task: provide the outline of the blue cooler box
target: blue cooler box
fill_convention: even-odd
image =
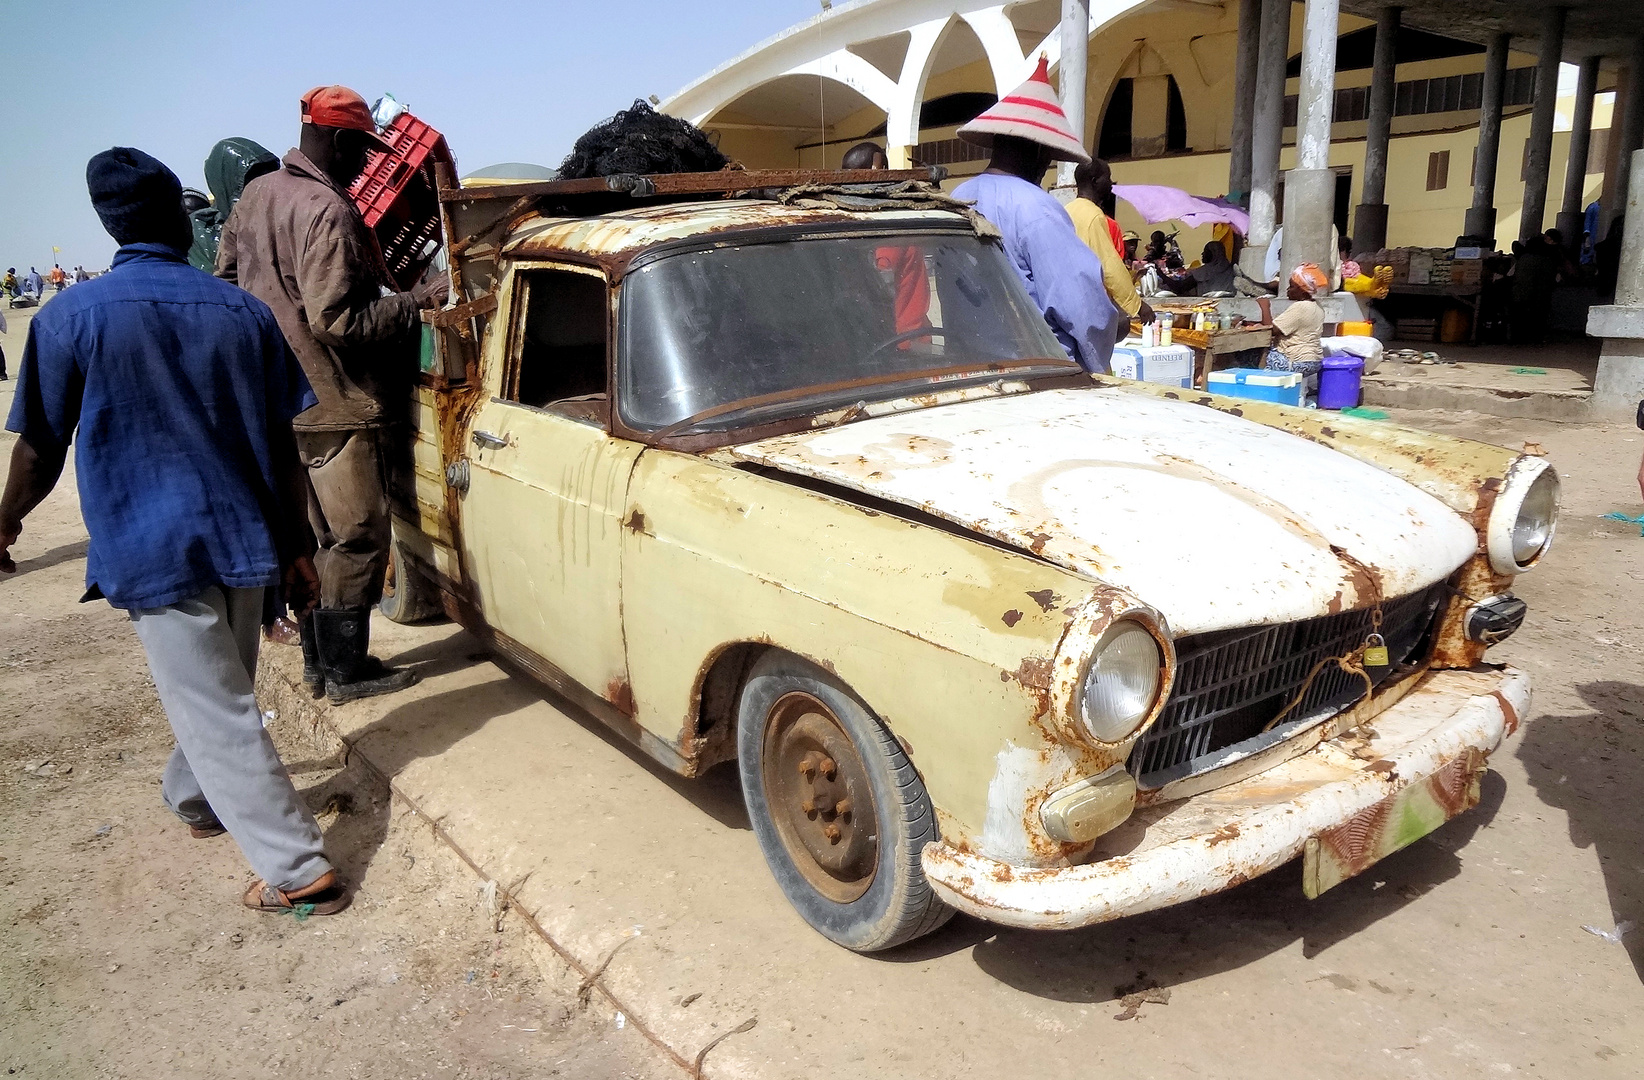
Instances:
[[[1234,397],[1265,401],[1294,406],[1302,406],[1304,397],[1303,374],[1296,372],[1288,372],[1258,368],[1230,368],[1209,373],[1208,390],[1213,393]]]
[[[1115,346],[1111,361],[1112,374],[1118,377],[1186,388],[1191,387],[1194,368],[1194,353],[1187,345],[1144,346],[1135,340],[1128,340]]]

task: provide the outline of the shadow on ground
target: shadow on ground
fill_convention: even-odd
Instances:
[[[438,756],[494,719],[543,701],[587,729],[615,750],[630,758],[723,826],[745,830],[750,826],[734,762],[715,767],[696,779],[687,779],[670,772],[573,702],[506,665],[498,665],[510,678],[442,692],[399,705],[359,732],[350,740],[363,746],[369,743],[373,761],[389,775],[396,776],[415,760]],[[463,631],[385,658],[385,663],[414,667],[427,678],[493,659],[480,643]]]
[[[1621,681],[1599,681],[1576,687],[1592,713],[1546,717],[1530,724],[1517,752],[1542,803],[1565,812],[1571,841],[1577,847],[1595,849],[1609,894],[1610,913],[1595,912],[1593,926],[1608,931],[1621,922],[1633,921],[1636,929],[1622,939],[1637,973],[1644,981],[1644,874],[1644,810],[1637,797],[1644,788],[1644,687]]]

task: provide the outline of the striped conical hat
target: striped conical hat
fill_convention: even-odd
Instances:
[[[996,135],[1007,135],[1032,141],[1050,148],[1055,159],[1083,163],[1091,160],[1063,111],[1048,77],[1048,59],[1041,55],[1037,68],[1029,79],[986,111],[958,129],[957,135],[967,142],[991,148]]]

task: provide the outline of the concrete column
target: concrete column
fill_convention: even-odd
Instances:
[[[1071,127],[1082,141],[1085,137],[1085,107],[1086,101],[1089,18],[1089,0],[1062,0],[1062,14],[1060,34],[1059,89],[1061,105]],[[1060,187],[1073,187],[1076,163],[1062,162],[1058,166],[1056,184]]]
[[[1604,338],[1591,401],[1595,420],[1630,421],[1639,402],[1644,399],[1644,150],[1634,150],[1630,157],[1628,197],[1615,304],[1590,308],[1587,330],[1589,335]]]
[[[1285,210],[1280,277],[1283,281],[1295,266],[1308,261],[1327,268],[1332,264],[1332,236],[1335,178],[1329,166],[1335,73],[1335,55],[1339,21],[1339,0],[1307,0],[1305,7],[1297,132],[1296,166],[1286,175]]]
[[[1600,58],[1588,55],[1580,62],[1573,109],[1569,151],[1561,208],[1555,223],[1563,237],[1566,250],[1573,260],[1579,257],[1583,236],[1583,204],[1587,158],[1589,153],[1593,108]]]
[[[1472,206],[1466,213],[1463,235],[1486,241],[1486,246],[1493,248],[1495,244],[1496,209],[1494,203],[1504,92],[1505,76],[1510,40],[1508,33],[1493,35],[1487,49],[1481,99],[1479,134]]]
[[[1263,281],[1265,254],[1276,226],[1277,208],[1275,201],[1283,126],[1283,106],[1288,56],[1291,0],[1262,0],[1261,29],[1253,113],[1250,202],[1250,230],[1240,264],[1253,280]]]
[[[1631,153],[1644,146],[1644,36],[1635,41],[1629,57],[1625,101],[1619,103],[1622,114],[1618,122],[1613,118],[1611,135],[1619,141],[1617,175],[1612,197],[1605,205],[1607,224],[1613,221],[1618,211],[1629,204],[1631,185]]]
[[[1388,209],[1385,203],[1385,191],[1391,121],[1394,107],[1396,80],[1395,44],[1401,20],[1401,8],[1394,6],[1381,8],[1378,14],[1369,102],[1364,173],[1360,205],[1356,208],[1353,233],[1355,252],[1375,251],[1385,247]]]
[[[1558,77],[1567,9],[1559,7],[1549,7],[1544,11],[1535,82],[1535,100],[1532,111],[1519,237],[1523,240],[1543,232],[1550,164]]]
[[[1251,145],[1260,39],[1262,5],[1261,0],[1240,0],[1239,21],[1234,87],[1235,100],[1231,136],[1228,199],[1248,207],[1251,182]]]

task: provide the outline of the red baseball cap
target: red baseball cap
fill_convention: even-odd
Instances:
[[[368,105],[358,93],[341,85],[315,87],[304,94],[300,100],[302,122],[319,126],[360,130],[377,138],[377,129]]]

